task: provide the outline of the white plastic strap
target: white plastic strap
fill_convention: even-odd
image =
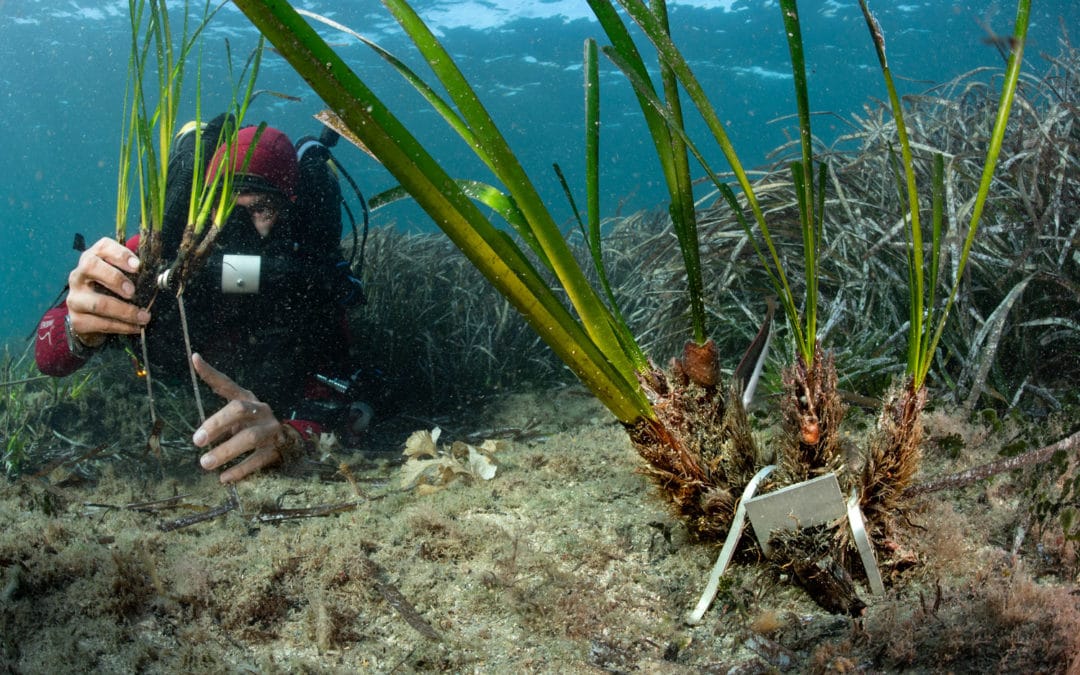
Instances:
[[[261,256],[249,255],[226,254],[223,258],[222,265],[221,288],[222,292],[228,294],[253,294],[259,292],[260,282]]]
[[[866,572],[870,589],[874,595],[883,595],[885,591],[882,578],[876,562],[873,548],[866,533],[864,521],[859,505],[858,495],[854,490],[847,504],[847,513],[853,536]]]
[[[731,527],[717,560],[712,570],[706,587],[695,609],[686,616],[685,621],[688,625],[696,625],[700,623],[705,613],[711,605],[718,590],[720,577],[724,574],[732,558],[739,540],[745,527],[746,519],[745,503],[753,496],[761,482],[775,469],[775,465],[768,465],[757,472],[747,485],[737,506]]]

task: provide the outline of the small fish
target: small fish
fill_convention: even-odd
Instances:
[[[988,21],[976,19],[977,22],[986,34],[982,41],[983,44],[994,46],[997,49],[1003,60],[1008,60],[1010,54],[1014,52],[1020,44],[1015,36],[1011,35],[999,35],[991,28]]]
[[[982,39],[982,43],[994,46],[1005,59],[1007,54],[1015,50],[1018,45],[1018,41],[1016,37],[1012,35],[1003,36],[995,34],[992,34]]]
[[[364,143],[349,129],[336,113],[327,109],[315,114],[314,118],[335,131],[359,149],[364,152],[377,162],[381,163],[378,157],[368,149]]]
[[[252,102],[259,95],[264,94],[276,97],[285,100],[295,102],[303,102],[301,97],[267,89],[262,89],[254,92],[251,97]]]
[[[734,378],[742,381],[744,385],[743,396],[743,405],[748,408],[752,400],[768,355],[768,350],[772,335],[772,322],[776,309],[776,299],[769,297],[767,301],[767,312],[759,331],[745,354],[736,368]]]

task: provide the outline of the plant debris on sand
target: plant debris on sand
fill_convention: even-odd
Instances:
[[[171,513],[130,506],[179,494],[179,510],[217,505],[222,496],[214,476],[194,481],[195,458],[167,458],[165,480],[131,476],[131,465],[106,464],[98,481],[55,483],[45,477],[23,477],[0,487],[0,666],[17,672],[136,671],[376,672],[434,670],[490,672],[730,672],[909,669],[914,670],[1064,672],[1080,648],[1076,544],[1029,520],[1024,493],[1033,476],[1018,475],[923,499],[911,515],[907,543],[919,556],[885,571],[891,588],[858,619],[827,614],[781,577],[786,571],[755,564],[752,550],[729,572],[713,610],[692,630],[681,623],[715,551],[695,544],[684,522],[664,513],[650,484],[634,471],[641,465],[624,432],[582,389],[566,387],[505,396],[455,422],[464,431],[521,428],[536,417],[547,421],[523,440],[511,440],[499,454],[499,472],[490,480],[458,481],[428,494],[398,489],[400,468],[349,457],[353,481],[269,472],[239,485],[242,509],[182,531],[160,532],[157,521]],[[1006,436],[941,411],[928,415],[928,442],[951,447],[957,461],[970,466],[995,458]],[[356,484],[365,496],[355,509],[325,516],[265,524],[250,517],[262,511],[356,501]],[[929,462],[929,472],[948,471],[955,463]]]

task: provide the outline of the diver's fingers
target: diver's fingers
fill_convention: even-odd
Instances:
[[[228,483],[238,481],[260,470],[265,467],[279,462],[281,458],[280,454],[276,448],[263,448],[255,452],[238,464],[223,472],[219,478],[222,483]]]
[[[192,355],[192,362],[196,372],[205,383],[217,394],[223,398],[230,401],[237,400],[258,403],[258,400],[251,391],[240,386],[229,377],[212,366],[197,353]],[[269,407],[261,404],[265,408],[269,413]]]
[[[223,442],[205,453],[200,458],[200,464],[204,469],[212,470],[256,448],[266,434],[266,429],[259,427],[247,427],[241,429]],[[210,427],[206,437],[212,442],[216,436],[210,435],[216,431],[219,436],[228,429],[214,427],[209,419],[197,433],[194,438],[196,445],[204,445],[200,442],[200,432]],[[273,426],[269,429],[273,432]]]
[[[268,449],[272,450],[278,447],[284,440],[280,425],[274,418],[265,419],[257,419],[248,426],[242,426],[243,421],[236,421],[235,405],[243,402],[233,401],[203,424],[193,437],[193,442],[198,446],[203,447],[216,440],[229,436],[221,444],[205,453],[199,460],[203,469],[212,470],[254,449],[257,455]],[[241,471],[241,477],[269,462],[271,458],[264,458],[268,461],[255,462],[256,466],[247,471]],[[251,410],[248,414],[253,416],[257,415],[251,403],[242,403]]]
[[[230,459],[240,453],[254,448],[266,433],[265,429],[275,430],[277,422],[267,405],[259,402],[234,399],[204,421],[193,435],[192,442],[199,447],[204,447],[217,442],[227,440],[231,443],[233,439],[240,438],[242,443],[246,443],[246,447],[236,449],[225,459]]]
[[[124,245],[114,239],[107,237],[103,237],[96,242],[86,251],[127,272],[137,272],[140,263],[139,258]]]
[[[264,435],[258,427],[246,427],[229,437],[228,440],[211,450],[207,450],[199,460],[202,468],[208,471],[216,469],[221,465],[245,454],[254,449],[258,445],[260,436]],[[210,424],[210,420],[205,421],[203,428]],[[200,435],[197,430],[194,436]],[[196,441],[194,445],[200,445]]]
[[[69,275],[69,286],[76,291],[92,290],[92,283],[96,283],[123,298],[131,298],[135,291],[134,285],[124,272],[136,272],[140,261],[125,247],[110,239],[102,239],[81,254],[79,262]]]
[[[135,334],[150,321],[151,316],[149,312],[125,301],[104,294],[91,291],[73,292],[68,295],[67,304],[73,330],[80,335],[86,335],[108,333]]]
[[[76,315],[72,313],[72,328],[84,341],[88,336],[114,334],[136,335],[140,333],[142,328],[142,324],[133,324],[118,320],[84,315],[81,319],[76,319]]]

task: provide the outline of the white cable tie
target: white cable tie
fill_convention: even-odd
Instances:
[[[706,587],[695,609],[685,617],[685,622],[692,626],[700,623],[705,613],[711,605],[718,591],[720,578],[726,570],[734,554],[737,545],[746,525],[746,514],[745,503],[753,497],[759,485],[777,466],[768,465],[757,472],[746,486],[739,502],[730,528],[727,537],[711,573]]]

